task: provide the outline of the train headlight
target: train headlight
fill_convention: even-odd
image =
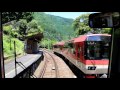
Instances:
[[[96,66],[88,66],[88,70],[95,70],[96,68]]]

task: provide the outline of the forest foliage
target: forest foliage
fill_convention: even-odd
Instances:
[[[74,29],[76,36],[83,35],[83,34],[87,34],[91,33],[96,34],[105,33],[110,34],[111,32],[111,28],[90,28],[88,23],[89,17],[90,14],[83,14],[81,15],[75,19],[72,25]]]
[[[38,23],[44,30],[43,35],[44,33],[44,38],[41,43],[42,46],[47,47],[52,47],[50,46],[57,42],[60,41],[64,40],[68,40],[76,36],[75,35],[72,25],[73,21],[73,19],[65,18],[57,16],[51,15],[41,12],[36,12],[35,14],[34,12],[34,16],[33,14],[35,20],[39,22]]]

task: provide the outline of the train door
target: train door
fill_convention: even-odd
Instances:
[[[79,44],[78,43],[74,44],[77,45],[75,47],[76,55],[75,55],[77,60],[79,60]]]
[[[79,43],[79,53],[80,61],[83,61],[83,43],[81,43],[83,42]]]
[[[81,43],[76,43],[76,57],[78,61],[80,61],[82,56],[82,47]]]
[[[82,61],[83,59],[83,43],[78,43],[77,46],[77,55],[78,61]]]
[[[77,50],[78,53],[77,54],[78,62],[80,59],[81,54],[80,56],[81,51],[81,47],[79,42],[77,45],[78,49]]]
[[[75,58],[74,56],[75,60],[75,63],[78,67],[79,63],[78,65],[80,53],[79,52],[79,43],[75,43],[74,45],[75,45],[74,49],[75,47]]]
[[[77,64],[81,70],[84,70],[85,66],[84,68],[83,61],[83,43],[81,42],[79,42],[77,46],[78,46],[78,64]]]
[[[74,58],[75,56],[76,58],[76,48],[77,48],[76,44],[71,44],[73,45],[72,50],[73,54],[72,52]]]

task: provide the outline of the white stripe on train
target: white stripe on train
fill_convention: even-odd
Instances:
[[[71,60],[71,56],[70,58],[67,54],[66,56],[64,55],[63,55],[64,54],[57,51],[54,51],[66,57],[69,61],[77,67],[85,74],[107,74],[108,69],[108,65],[96,65],[95,64],[96,68],[95,70],[88,70],[88,68],[89,66],[93,66],[95,65],[85,65],[85,64],[78,61],[72,58]]]

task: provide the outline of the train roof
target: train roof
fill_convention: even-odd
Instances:
[[[82,35],[76,38],[74,38],[74,43],[86,41],[86,39],[90,36],[112,36],[108,34],[90,34],[88,35]]]
[[[78,42],[82,42],[86,40],[87,36],[88,35],[82,35],[76,38],[74,38],[74,43]]]
[[[86,41],[89,36],[112,36],[109,34],[89,34],[87,35],[80,35],[79,37],[71,39],[72,40],[58,42],[55,44],[54,45],[64,46],[66,44],[64,43],[69,43],[69,42],[73,43],[82,42]]]
[[[65,43],[66,42],[62,41],[61,42],[57,42],[57,43],[53,45],[56,45],[63,46]]]
[[[95,36],[99,35],[104,36],[112,36],[109,34],[89,34],[86,36]]]

